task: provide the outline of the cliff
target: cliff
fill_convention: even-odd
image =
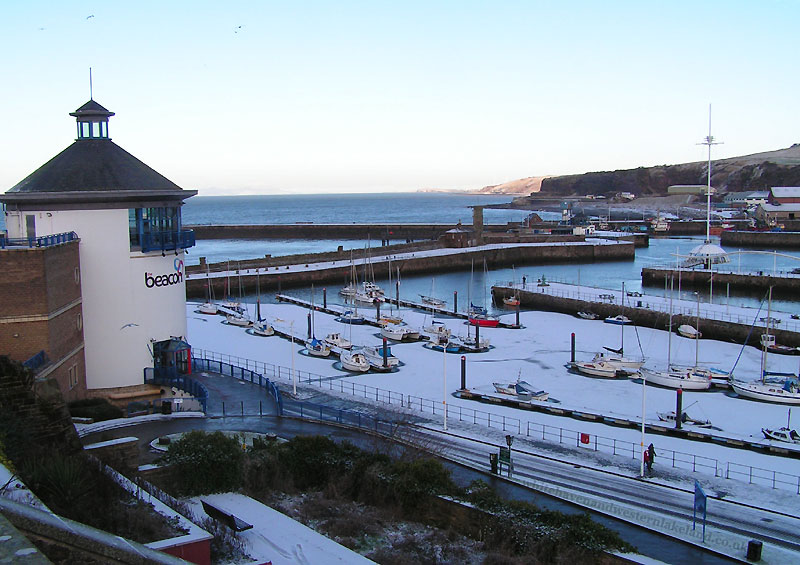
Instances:
[[[707,162],[691,163],[588,173],[555,177],[541,177],[541,188],[537,195],[560,196],[630,192],[638,196],[665,195],[669,186],[679,184],[707,184]],[[729,192],[767,189],[772,186],[800,186],[800,143],[787,148],[775,151],[712,161],[712,185],[723,192]],[[504,184],[524,186],[529,178]],[[498,188],[506,185],[482,189]]]

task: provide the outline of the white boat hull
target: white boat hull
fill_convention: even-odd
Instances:
[[[659,371],[643,368],[639,370],[646,383],[674,389],[680,389],[688,391],[704,391],[709,389],[711,385],[711,380],[709,376],[695,373],[690,370],[682,371]]]
[[[613,366],[619,370],[622,370],[628,372],[637,372],[643,365],[645,361],[614,355],[609,355],[602,353],[597,353],[591,362],[596,363],[606,363]]]
[[[356,372],[367,372],[370,367],[370,363],[362,353],[353,353],[346,351],[340,355],[340,360],[342,367],[346,370]]]
[[[240,327],[248,327],[252,325],[252,321],[248,318],[250,317],[229,315],[225,318],[228,324]]]
[[[793,391],[784,389],[780,383],[763,383],[759,381],[743,382],[735,381],[731,381],[731,386],[738,395],[746,398],[768,402],[793,405],[800,405],[800,392],[795,388]]]
[[[573,366],[580,372],[586,375],[607,378],[617,378],[617,368],[609,364],[602,362],[597,363],[591,362],[577,362]]]
[[[274,335],[274,331],[273,327],[269,324],[263,321],[254,323],[252,328],[252,332],[257,335],[266,337]]]
[[[211,315],[216,315],[218,312],[218,305],[211,303],[204,303],[198,307],[197,311],[202,314]]]

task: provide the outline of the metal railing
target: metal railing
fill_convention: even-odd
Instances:
[[[178,249],[186,249],[195,246],[195,235],[193,230],[186,229],[181,230],[153,232],[140,234],[140,243],[142,252],[159,251],[172,251]]]
[[[575,290],[566,290],[562,288],[550,286],[539,286],[536,282],[523,285],[506,281],[493,285],[502,288],[518,288],[551,296],[581,301],[611,304],[621,304],[621,292],[617,291],[585,286],[574,286]],[[723,312],[701,304],[699,316],[703,320],[712,320],[739,324],[749,326],[753,324],[753,320],[756,310],[753,308],[749,318],[745,312]],[[625,307],[638,308],[669,314],[669,301],[648,300],[652,295],[643,294],[643,296],[626,296],[624,302]],[[673,316],[683,315],[692,318],[698,316],[697,305],[688,306],[677,304],[673,304],[672,312]],[[797,321],[785,319],[778,329],[795,332],[800,332],[800,325]],[[766,328],[766,320],[759,319],[755,322],[755,326]],[[547,282],[572,285],[572,283],[563,283],[559,280],[547,278]],[[596,292],[578,290],[582,288],[595,288]],[[764,311],[760,317],[766,318],[766,311]],[[778,328],[773,320],[773,328]]]
[[[494,430],[581,449],[585,449],[638,460],[641,455],[639,442],[633,442],[530,421],[524,421],[518,418],[462,406],[447,404],[447,419]],[[800,476],[744,465],[722,462],[716,459],[700,455],[658,448],[657,464],[697,473],[703,473],[723,478],[746,477],[750,483],[772,484],[774,488],[790,488],[800,495]],[[434,400],[342,380],[342,375],[328,376],[298,371],[294,371],[298,384],[309,385],[418,413],[442,416],[445,408],[442,400]],[[291,369],[271,364],[230,355],[195,349],[192,354],[211,359],[223,359],[253,368],[289,384],[293,382]],[[337,418],[338,409],[328,408],[319,415],[320,420],[326,413]],[[244,414],[244,404],[240,409]],[[359,417],[369,417],[363,414]]]
[[[36,248],[48,247],[73,241],[79,239],[75,231],[37,237],[19,238],[8,238],[4,233],[0,233],[0,249],[19,247]]]
[[[144,382],[149,383],[179,388],[187,393],[200,403],[203,412],[207,412],[208,393],[207,389],[200,383],[192,378],[188,375],[178,375],[174,368],[160,369],[156,369],[148,367],[144,369]]]
[[[201,370],[220,374],[232,377],[255,384],[262,388],[266,389],[268,394],[272,396],[275,400],[279,416],[282,415],[283,407],[283,400],[279,390],[271,380],[260,373],[253,370],[232,364],[232,363],[206,357],[202,350],[194,350],[192,357],[192,365],[195,370]]]

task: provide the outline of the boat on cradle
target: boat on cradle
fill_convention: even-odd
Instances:
[[[793,405],[800,405],[800,382],[795,374],[781,374],[771,373],[766,370],[769,348],[775,345],[775,336],[769,333],[774,319],[771,315],[771,306],[772,286],[769,291],[769,304],[767,318],[760,318],[767,321],[766,333],[761,335],[762,352],[761,369],[761,379],[750,381],[738,381],[731,375],[729,384],[738,395],[744,398],[769,402]]]
[[[783,427],[776,430],[771,430],[767,428],[762,428],[762,432],[765,438],[778,441],[797,444],[800,444],[800,435],[797,431],[786,427]]]
[[[380,332],[382,336],[395,341],[410,340],[416,334],[417,339],[419,336],[419,332],[398,324],[382,324]]]
[[[599,362],[577,362],[573,363],[574,368],[581,373],[586,375],[607,378],[616,378],[618,375],[617,367],[605,362],[601,361]]]
[[[442,308],[446,306],[446,301],[430,296],[424,295],[420,295],[420,297],[422,304],[438,308]]]
[[[520,304],[520,300],[518,297],[514,296],[503,297],[503,303],[505,306],[512,307],[518,307]]]
[[[213,294],[213,288],[210,282],[209,272],[207,267],[206,294],[206,302],[199,306],[197,311],[202,314],[209,315],[216,315],[218,312],[218,306],[214,303]]]
[[[253,334],[266,337],[274,335],[274,328],[265,320],[259,320],[254,322],[252,326],[252,330]]]
[[[592,312],[588,311],[578,311],[576,315],[580,318],[588,320],[594,320],[598,319],[598,315]]]
[[[343,368],[346,370],[354,372],[367,372],[370,368],[370,364],[365,355],[358,349],[352,350],[343,350],[340,356],[340,362]]]
[[[218,307],[215,303],[211,302],[206,302],[201,305],[197,308],[198,313],[208,315],[216,315],[218,312]]]
[[[713,424],[708,420],[701,420],[690,417],[684,410],[681,417],[681,424],[692,425],[701,428],[710,428]],[[668,412],[657,412],[659,420],[674,424],[676,421],[676,411],[670,411]]]
[[[632,324],[632,321],[624,315],[616,315],[618,316],[608,317],[604,319],[605,324],[606,323],[620,325],[627,325]]]
[[[679,370],[672,368],[667,371],[662,371],[645,368],[641,368],[639,371],[646,384],[651,384],[674,389],[680,389],[688,391],[700,391],[709,390],[711,383],[711,377],[709,372],[701,371],[695,371],[693,367],[689,367]]]
[[[677,327],[677,333],[682,336],[691,339],[700,339],[703,334],[692,326],[687,324],[683,324]]]
[[[455,337],[444,337],[437,340],[431,340],[430,344],[430,348],[435,351],[444,351],[447,353],[458,353],[462,351],[463,344]]]
[[[342,323],[360,325],[365,323],[365,318],[357,313],[351,310],[347,310],[339,316],[338,321]]]
[[[538,390],[525,380],[518,380],[515,385],[517,395],[521,396],[526,400],[543,401],[547,401],[549,397],[549,393],[543,390]]]
[[[372,346],[366,346],[361,349],[361,351],[364,355],[371,366],[377,370],[382,371],[388,371],[399,365],[399,359],[391,353],[391,348],[387,346],[380,346],[376,347]]]
[[[746,382],[734,380],[729,381],[732,388],[739,396],[750,399],[785,404],[796,405],[800,405],[800,383],[796,377],[788,377],[784,379],[772,379],[763,381],[752,381]]]
[[[423,327],[423,331],[430,336],[431,340],[436,341],[446,340],[450,338],[451,334],[451,330],[442,322],[432,320],[431,325]]]
[[[510,383],[506,384],[502,383],[493,383],[493,387],[494,386],[497,393],[506,395],[517,396],[516,383]]]
[[[592,360],[592,363],[604,363],[615,366],[617,370],[628,373],[635,373],[641,368],[645,361],[642,360],[626,357],[618,353],[619,350],[612,350],[609,348],[610,353],[606,353],[600,352],[596,353]]]
[[[339,348],[343,350],[347,350],[351,348],[353,344],[349,340],[345,338],[339,333],[332,333],[328,334],[324,340],[329,346]]]
[[[350,283],[339,290],[339,294],[343,296],[351,298],[354,297],[358,289],[354,283]]]
[[[767,351],[770,353],[788,355],[800,355],[800,347],[792,347],[775,343],[771,343],[773,344],[767,346]]]
[[[306,340],[305,344],[307,350],[310,355],[314,356],[323,357],[327,357],[330,355],[331,351],[330,345],[329,345],[323,341],[319,340],[314,337],[313,336],[310,340]]]
[[[460,336],[459,340],[462,345],[463,350],[470,352],[480,352],[488,350],[490,347],[490,340],[487,338],[481,337],[476,340],[476,336],[470,335],[465,336]]]

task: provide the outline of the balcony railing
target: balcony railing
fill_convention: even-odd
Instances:
[[[195,246],[195,235],[193,230],[186,229],[178,231],[166,231],[140,234],[141,252],[160,251],[173,251],[179,249],[186,249]]]
[[[24,247],[31,248],[35,248],[48,247],[65,243],[78,239],[76,232],[68,232],[38,237],[18,238],[8,238],[5,233],[0,232],[0,249],[13,248],[20,248]]]

